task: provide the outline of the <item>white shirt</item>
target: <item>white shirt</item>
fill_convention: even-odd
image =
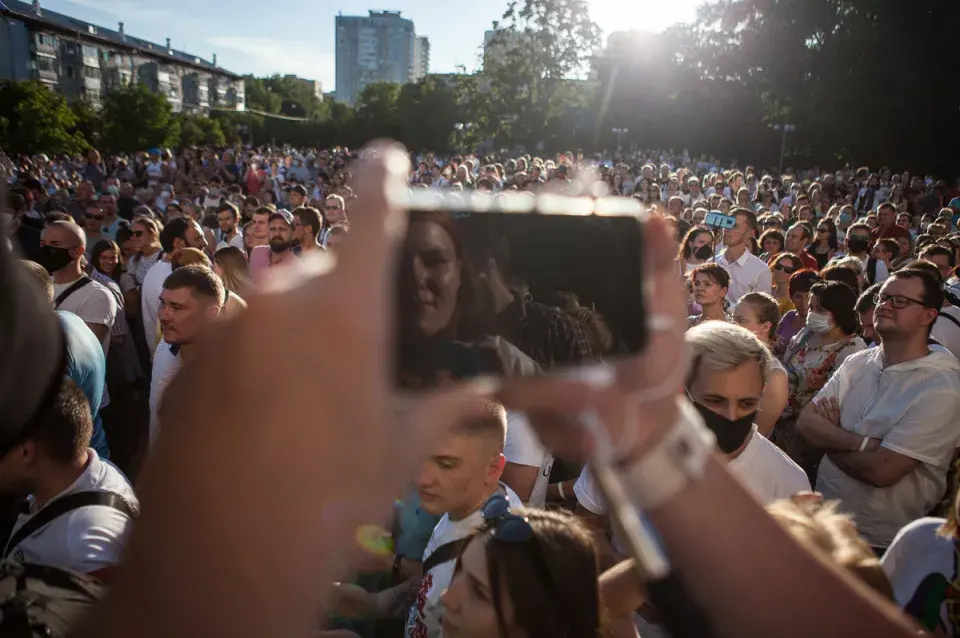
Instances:
[[[118,308],[116,299],[111,291],[97,281],[94,280],[71,293],[56,309],[74,313],[88,324],[104,325],[108,328],[101,342],[105,357],[108,356],[112,330],[117,317]],[[55,299],[74,284],[76,281],[65,283],[54,283],[54,295]]]
[[[455,558],[434,567],[424,575],[414,604],[409,611],[405,634],[407,638],[438,638],[442,637],[440,596],[452,582],[456,561]],[[446,513],[435,527],[423,555],[423,563],[440,547],[448,543],[469,537],[484,523],[479,510],[464,519],[453,522]],[[513,490],[506,486],[502,486],[511,504],[511,511],[515,513],[512,503],[519,503],[520,499]]]
[[[522,466],[538,468],[538,474],[529,499],[525,504],[529,507],[544,508],[549,480],[554,461],[554,456],[542,446],[526,415],[522,413],[507,411],[507,428],[504,455],[507,462]]]
[[[717,257],[715,262],[730,274],[730,281],[727,298],[731,306],[731,312],[741,297],[750,292],[764,292],[772,295],[772,272],[767,264],[747,250],[737,260],[730,262],[727,258],[727,251],[724,247]]]
[[[929,354],[916,360],[883,367],[883,346],[848,356],[813,401],[835,398],[840,406],[841,427],[856,434],[881,439],[882,447],[920,462],[896,485],[878,488],[847,475],[826,456],[818,470],[817,489],[827,499],[841,499],[840,509],[853,515],[860,533],[871,546],[884,547],[889,545],[899,530],[909,522],[924,516],[939,502],[946,489],[946,475],[956,447],[960,444],[960,362],[942,346],[929,346]]]
[[[243,251],[245,250],[244,241],[242,232],[238,231],[237,234],[228,241],[224,240],[223,233],[220,229],[216,233],[217,244],[215,250],[219,250],[228,246],[233,246]]]
[[[145,278],[148,271],[157,263],[162,259],[164,252],[161,250],[149,257],[145,257],[142,255],[135,255],[130,258],[130,262],[127,270],[132,276],[137,286],[141,286]]]
[[[952,616],[945,589],[936,584],[955,583],[960,576],[957,572],[957,551],[952,539],[939,536],[937,531],[945,521],[940,518],[922,518],[910,523],[899,532],[882,558],[881,563],[893,589],[895,602],[902,608],[917,606],[936,609],[944,631],[935,635],[956,636],[956,616]]]
[[[158,416],[159,407],[166,388],[182,366],[181,356],[172,354],[170,345],[165,341],[161,340],[156,349],[153,362],[149,400],[150,415],[149,430],[149,444],[152,445],[158,435],[160,426]]]
[[[84,573],[93,572],[119,564],[126,540],[133,526],[133,521],[125,514],[109,506],[93,505],[76,509],[55,519],[35,533],[22,541],[9,555],[16,561],[52,566]],[[74,483],[55,498],[82,491],[108,491],[118,493],[134,508],[139,506],[134,490],[120,471],[107,461],[102,461],[91,447],[88,451],[89,458],[86,468]],[[14,533],[39,512],[20,515],[14,527]]]
[[[141,288],[141,313],[146,343],[152,354],[156,345],[156,338],[158,322],[159,300],[165,280],[172,272],[172,264],[168,261],[158,261],[147,273],[143,280]]]
[[[790,497],[800,492],[810,491],[811,487],[805,472],[779,448],[759,433],[754,424],[749,443],[738,457],[729,461],[728,466],[734,476],[740,479],[747,488],[765,505],[777,500]]]
[[[935,339],[955,356],[960,356],[960,325],[956,322],[960,321],[960,308],[952,306],[948,306],[940,309],[940,314],[949,316],[950,317],[940,316],[936,320],[931,331],[931,337]],[[950,318],[951,316],[955,321]]]

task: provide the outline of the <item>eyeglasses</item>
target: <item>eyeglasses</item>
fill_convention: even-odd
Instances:
[[[90,218],[100,221],[104,220],[104,215],[89,215],[88,213],[87,217]]]
[[[817,233],[828,233],[830,229],[826,228],[818,228],[817,231]]]
[[[775,264],[774,270],[783,272],[789,274],[796,272],[797,268],[793,267],[786,266],[782,264]]]
[[[526,518],[511,513],[508,497],[498,492],[490,498],[481,510],[481,516],[485,522],[493,525],[492,537],[510,543],[520,543],[529,540],[533,534],[533,530]]]
[[[922,301],[914,299],[901,295],[890,295],[883,293],[877,293],[874,299],[875,306],[878,308],[882,306],[889,300],[893,308],[898,309],[903,309],[912,303],[923,307],[927,307],[927,304]]]

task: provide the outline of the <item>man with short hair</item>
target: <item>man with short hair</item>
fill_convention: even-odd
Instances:
[[[100,342],[105,356],[109,354],[110,334],[118,312],[116,299],[111,291],[98,282],[94,281],[84,273],[82,266],[87,241],[83,230],[73,222],[57,221],[46,225],[41,235],[42,265],[52,276],[54,284],[54,308],[74,313],[84,321]]]
[[[880,346],[847,357],[799,418],[796,430],[811,444],[828,452],[819,466],[816,489],[828,499],[840,499],[840,509],[852,514],[862,536],[881,556],[899,530],[908,523],[926,515],[947,490],[946,478],[960,435],[956,426],[960,413],[960,362],[941,345],[929,343],[929,334],[944,299],[937,277],[921,268],[907,268],[891,274],[876,297],[874,328],[883,341]]]
[[[228,246],[232,246],[244,251],[245,249],[243,235],[239,228],[240,219],[240,215],[235,205],[229,202],[223,202],[220,207],[217,213],[217,221],[219,227],[216,234],[216,251]]]
[[[67,212],[77,221],[81,220],[86,207],[90,203],[95,199],[95,191],[91,182],[84,180],[77,185],[74,198],[67,204]]]
[[[172,258],[185,248],[195,248],[202,251],[206,249],[207,243],[203,230],[196,221],[188,217],[179,217],[169,221],[160,234],[159,240],[163,249],[163,257],[146,274],[141,289],[141,313],[145,337],[149,351],[153,355],[158,339],[158,317],[160,302],[160,296],[164,282],[173,270]]]
[[[89,447],[92,425],[90,408],[84,395],[70,379],[64,378],[47,417],[6,447],[0,457],[0,491],[29,496],[29,512],[20,515],[6,544],[5,554],[17,562],[45,565],[93,575],[103,579],[120,563],[124,547],[139,507],[133,488],[119,470],[109,463],[101,461],[96,451]],[[67,511],[55,512],[54,502]]]
[[[878,227],[871,234],[873,240],[888,238],[895,240],[911,238],[909,231],[895,224],[897,210],[895,206],[888,202],[883,202],[877,208],[877,213]]]
[[[899,245],[897,241],[893,239],[886,238],[875,241],[872,256],[882,262],[888,271],[893,269],[892,266],[893,261],[899,256]]]
[[[193,352],[191,346],[208,325],[218,317],[225,301],[225,292],[221,279],[205,266],[192,265],[179,268],[168,276],[163,283],[159,306],[159,322],[163,337],[156,349],[150,387],[150,441],[152,445],[159,431],[159,409],[164,391],[180,368],[184,360],[188,360]]]
[[[804,222],[795,222],[789,229],[785,236],[785,245],[786,251],[797,255],[800,259],[804,267],[816,271],[820,270],[818,261],[808,252],[807,247],[812,240],[810,226]]]
[[[270,215],[268,228],[269,232],[269,241],[268,246],[255,246],[250,254],[249,263],[250,274],[255,281],[262,280],[268,270],[283,263],[296,258],[293,248],[295,244],[293,237],[294,227],[293,217],[287,210],[281,210]]]
[[[86,237],[85,257],[87,258],[88,265],[91,259],[93,248],[100,239],[104,237],[102,230],[105,215],[99,204],[96,200],[91,200],[85,207],[83,221],[83,227]]]
[[[270,216],[276,211],[273,207],[263,206],[258,208],[253,212],[252,221],[252,230],[251,234],[254,246],[266,246],[269,242],[269,222]]]
[[[321,240],[321,234],[323,230],[323,219],[321,214],[317,209],[310,207],[301,207],[293,210],[294,224],[293,238],[295,242],[295,250],[302,253],[324,249]]]
[[[406,637],[442,636],[440,596],[452,580],[458,556],[468,540],[485,521],[480,511],[489,500],[499,494],[506,498],[514,514],[522,507],[519,498],[513,490],[500,482],[505,462],[503,453],[508,419],[502,405],[490,402],[486,416],[461,420],[435,441],[415,480],[419,492],[420,509],[431,514],[443,515],[433,531],[423,556],[422,570],[405,583],[378,593],[370,593],[351,585],[340,585],[335,594],[335,608],[349,608],[368,618],[407,618]]]
[[[730,274],[730,284],[728,290],[727,299],[732,309],[742,296],[750,292],[759,292],[772,293],[772,279],[769,268],[766,263],[751,253],[748,249],[751,239],[755,237],[758,230],[756,215],[752,212],[742,208],[736,208],[730,213],[736,218],[736,227],[724,230],[722,236],[724,248],[715,261]]]
[[[863,283],[865,287],[884,282],[889,277],[889,269],[885,263],[873,256],[868,255],[871,241],[871,234],[870,227],[864,223],[855,223],[849,227],[846,242],[848,255],[859,259],[863,265],[862,271]]]
[[[296,184],[289,189],[288,199],[290,208],[292,210],[306,205],[307,197],[307,189],[301,184]]]
[[[103,236],[115,241],[117,232],[123,220],[118,216],[117,196],[109,192],[100,195],[98,201],[103,212],[104,216],[102,227]]]

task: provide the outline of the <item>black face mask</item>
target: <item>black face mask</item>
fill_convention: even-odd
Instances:
[[[847,237],[847,244],[848,248],[851,253],[858,254],[862,253],[866,251],[868,247],[868,242],[861,238],[855,238]]]
[[[710,245],[704,245],[694,251],[694,255],[697,259],[704,260],[709,259],[713,254],[712,249]]]
[[[73,261],[68,248],[51,246],[42,246],[41,249],[39,263],[51,274],[64,268]]]
[[[754,420],[757,413],[756,411],[736,420],[731,420],[713,411],[699,403],[693,402],[703,418],[705,424],[716,436],[718,448],[725,454],[729,454],[737,450],[742,446],[752,430]]]

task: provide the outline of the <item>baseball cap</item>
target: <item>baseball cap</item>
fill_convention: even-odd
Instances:
[[[268,223],[273,221],[276,219],[281,219],[293,228],[294,222],[292,214],[288,210],[284,209],[281,209],[276,212],[272,213],[269,217]]]

